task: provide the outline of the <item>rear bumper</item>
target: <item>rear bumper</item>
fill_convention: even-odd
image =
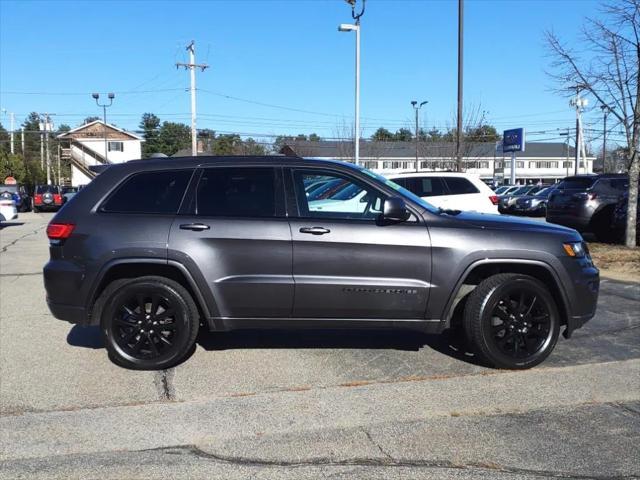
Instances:
[[[85,308],[80,306],[60,304],[53,303],[47,298],[47,304],[50,311],[55,318],[66,321],[73,324],[88,325],[88,319]]]
[[[547,210],[546,218],[549,223],[553,223],[569,227],[581,232],[587,231],[589,229],[591,217],[587,217],[574,214],[562,213]]]

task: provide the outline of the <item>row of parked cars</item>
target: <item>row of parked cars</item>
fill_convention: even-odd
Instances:
[[[8,221],[16,219],[19,212],[25,212],[32,211],[36,212],[43,211],[56,211],[78,191],[78,187],[51,185],[36,185],[31,192],[25,185],[21,185],[17,184],[0,184],[0,221]]]

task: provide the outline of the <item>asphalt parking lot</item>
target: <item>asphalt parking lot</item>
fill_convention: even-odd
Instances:
[[[76,327],[52,318],[46,307],[41,271],[48,257],[45,227],[52,214],[25,213],[0,229],[0,478],[248,478],[354,478],[640,478],[640,285],[603,279],[597,316],[568,341],[561,338],[555,351],[541,367],[522,372],[495,371],[479,366],[455,334],[435,336],[403,332],[348,331],[248,331],[200,335],[195,353],[183,364],[164,372],[138,372],[121,369],[108,360],[97,329]]]

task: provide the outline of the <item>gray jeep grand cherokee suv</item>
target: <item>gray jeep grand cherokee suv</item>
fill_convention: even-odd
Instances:
[[[50,260],[43,269],[49,309],[58,318],[83,325],[100,325],[110,357],[123,367],[161,370],[182,361],[193,347],[200,326],[216,331],[244,328],[347,327],[385,327],[418,329],[428,332],[443,332],[461,315],[464,332],[480,359],[497,368],[529,368],[543,361],[555,346],[561,327],[566,338],[595,314],[600,277],[579,234],[572,229],[528,220],[437,209],[389,180],[347,163],[278,157],[188,157],[135,161],[109,167],[63,207],[49,224]]]

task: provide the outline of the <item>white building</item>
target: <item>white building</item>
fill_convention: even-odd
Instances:
[[[574,148],[561,143],[527,142],[525,152],[516,152],[516,179],[518,183],[556,182],[564,177],[575,173]],[[384,174],[392,174],[416,171],[416,144],[412,142],[377,142],[362,140],[360,146],[360,165],[371,170]],[[465,144],[462,149],[465,172],[478,175],[483,179],[509,180],[510,174],[510,153],[504,154],[494,142]],[[279,152],[286,155],[349,161],[353,162],[353,142],[331,141],[293,141],[286,143]],[[424,142],[418,145],[419,171],[455,171],[455,144]],[[595,157],[589,156],[580,162],[578,174],[593,173],[593,164]]]
[[[94,169],[103,165],[115,163],[121,163],[131,160],[140,159],[142,155],[141,146],[143,139],[136,135],[111,125],[105,124],[100,119],[81,126],[60,135],[56,138],[69,145],[62,149],[62,158],[71,161],[71,180],[72,186],[87,185],[96,174]]]

